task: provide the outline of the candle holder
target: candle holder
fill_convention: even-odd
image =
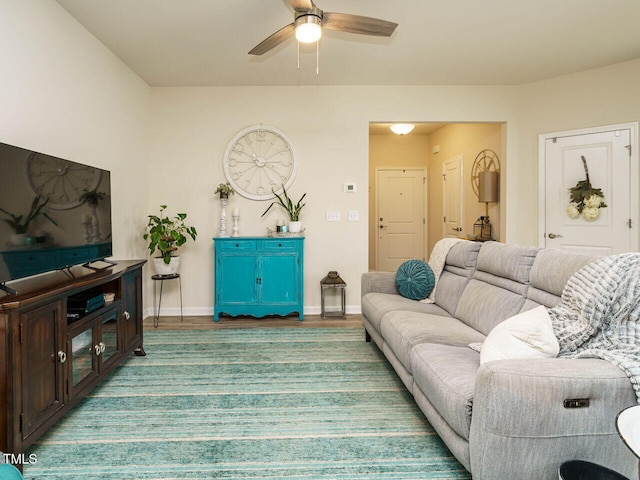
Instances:
[[[220,229],[218,235],[218,237],[227,237],[229,236],[227,232],[226,221],[227,216],[226,212],[227,198],[225,198],[221,197],[221,206],[222,204],[220,223]]]
[[[232,237],[239,237],[239,228],[238,224],[239,220],[239,215],[234,213],[233,218]]]

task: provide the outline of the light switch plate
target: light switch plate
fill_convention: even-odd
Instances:
[[[341,220],[341,216],[340,211],[331,211],[327,210],[326,213],[326,221],[329,222],[338,222]]]
[[[348,213],[348,221],[351,222],[356,222],[360,220],[359,217],[359,211],[351,210],[349,210]]]

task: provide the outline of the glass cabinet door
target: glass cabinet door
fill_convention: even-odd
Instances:
[[[98,366],[94,356],[94,329],[90,327],[73,335],[71,339],[71,388],[70,394],[73,395],[73,391],[76,390],[83,381],[90,381],[98,375]]]
[[[119,344],[119,339],[118,335],[119,331],[118,326],[118,311],[115,311],[102,320],[101,329],[101,341],[99,342],[101,362],[104,365],[106,365],[120,355]]]

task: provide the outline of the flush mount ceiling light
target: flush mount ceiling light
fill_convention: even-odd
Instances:
[[[391,131],[396,134],[399,135],[404,135],[409,133],[413,130],[415,126],[412,124],[407,124],[401,123],[403,124],[394,124],[390,126]]]
[[[321,24],[321,17],[314,14],[306,14],[295,19],[295,35],[297,40],[302,43],[312,43],[317,42],[320,38],[322,33]]]

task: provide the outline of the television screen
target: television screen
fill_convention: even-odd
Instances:
[[[110,171],[5,144],[0,143],[0,283],[53,270],[63,269],[74,265],[100,260],[112,255]]]

